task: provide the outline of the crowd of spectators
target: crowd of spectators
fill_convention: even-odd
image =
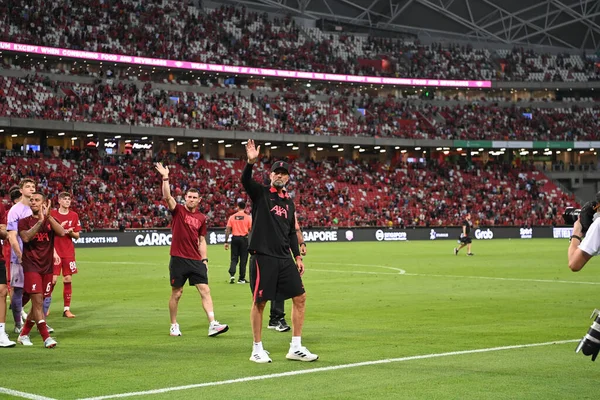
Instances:
[[[433,160],[426,163],[408,163],[397,160],[387,164],[359,161],[292,161],[292,177],[288,188],[297,205],[298,219],[303,227],[370,226],[406,227],[459,225],[466,212],[470,210],[477,225],[486,226],[508,225],[527,226],[560,224],[556,211],[577,203],[572,195],[565,194],[541,173],[529,165],[513,164],[477,163],[470,165],[465,162],[451,163]],[[181,203],[186,188],[197,187],[202,198],[200,210],[207,215],[210,227],[224,227],[238,200],[247,198],[239,181],[244,164],[241,160],[205,160],[183,155],[165,154],[153,157],[138,155],[100,157],[94,150],[71,151],[61,157],[42,157],[38,154],[27,157],[4,156],[2,160],[6,173],[0,176],[0,186],[5,191],[24,177],[34,178],[43,190],[54,196],[65,190],[73,193],[74,205],[86,230],[167,227],[170,220],[160,189],[160,177],[154,172],[153,161],[159,159],[169,165],[174,197]],[[270,160],[264,159],[257,166],[254,178],[267,185]]]
[[[540,54],[521,48],[497,50],[477,49],[469,45],[432,43],[424,44],[414,39],[397,39],[324,32],[319,29],[300,26],[292,17],[273,18],[268,15],[228,5],[213,9],[201,9],[192,1],[184,0],[176,4],[164,0],[151,2],[136,0],[103,1],[95,0],[14,0],[0,3],[0,40],[90,51],[222,64],[334,73],[444,79],[527,80],[536,81],[584,81],[600,79],[600,69],[595,61],[585,56]]]
[[[298,134],[441,139],[498,140],[598,140],[600,107],[582,107],[575,104],[570,107],[529,109],[485,104],[466,104],[451,106],[437,106],[430,102],[412,102],[406,99],[371,97],[354,98],[341,96],[330,96],[327,101],[319,101],[306,94],[253,92],[247,97],[235,91],[213,92],[185,92],[156,89],[149,82],[140,87],[118,81],[112,84],[76,84],[34,75],[23,78],[0,77],[0,117],[26,118],[73,122],[83,122],[130,125],[150,127],[180,127],[194,129],[229,130]]]

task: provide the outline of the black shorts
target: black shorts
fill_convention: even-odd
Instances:
[[[0,285],[6,285],[7,283],[7,273],[5,261],[2,259],[0,259]]]
[[[171,256],[169,267],[170,275],[170,283],[172,287],[183,287],[189,278],[189,285],[194,286],[198,284],[208,284],[208,276],[206,264],[198,260],[189,259],[175,256]]]
[[[283,300],[295,297],[301,295],[305,292],[301,277],[296,265],[292,258],[278,258],[259,254],[251,255],[250,264],[250,288],[253,295],[253,302],[259,303],[271,300]]]
[[[463,244],[468,244],[472,243],[472,241],[471,237],[467,236],[465,236],[460,238],[460,242]]]

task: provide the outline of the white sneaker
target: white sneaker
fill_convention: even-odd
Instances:
[[[265,350],[256,353],[252,353],[249,359],[251,361],[258,363],[271,363],[272,361],[270,357],[269,356],[269,352]]]
[[[54,333],[55,331],[54,329],[47,324],[46,323],[47,327],[48,333]]]
[[[21,327],[15,326],[13,332],[18,335],[19,335],[22,329],[22,325]]]
[[[16,342],[10,340],[8,334],[4,333],[3,333],[1,334],[0,335],[0,346],[1,348],[5,348],[14,347],[16,344]]]
[[[170,328],[170,336],[182,336],[182,334],[181,332],[178,324],[172,324]]]
[[[292,360],[304,361],[308,362],[318,360],[318,355],[310,352],[305,346],[294,348],[290,347],[290,349],[286,356],[287,359]]]
[[[51,337],[48,337],[44,342],[44,347],[47,348],[54,348],[57,344],[56,340]]]
[[[29,335],[19,335],[18,340],[17,338],[17,343],[21,344],[25,346],[32,346],[33,344],[30,339]]]
[[[26,321],[27,317],[28,314],[26,313],[24,309],[22,309],[21,314],[22,320],[25,321]]]
[[[211,323],[210,324],[208,330],[208,336],[212,337],[227,332],[229,328],[227,324],[221,324],[217,321],[216,320]]]

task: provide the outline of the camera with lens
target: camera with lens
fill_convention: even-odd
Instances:
[[[594,362],[600,351],[600,311],[597,309],[595,309],[590,317],[594,320],[590,328],[586,334],[582,339],[578,345],[575,351],[577,353],[581,351],[585,356],[592,356],[591,360]]]
[[[591,225],[594,219],[594,215],[600,208],[600,201],[588,201],[581,209],[577,209],[573,207],[567,207],[563,214],[563,218],[566,224],[571,225],[575,224],[575,223],[579,217],[582,227],[582,232],[585,234]],[[600,200],[600,192],[595,196]]]

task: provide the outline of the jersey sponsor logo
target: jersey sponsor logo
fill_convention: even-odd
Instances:
[[[302,234],[305,242],[338,242],[337,231],[303,231]]]
[[[519,234],[521,239],[531,239],[533,236],[533,229],[531,228],[520,228],[520,230]]]
[[[377,241],[405,241],[407,240],[407,236],[406,232],[402,232],[394,231],[384,232],[384,231],[380,229],[375,232],[375,237]]]
[[[475,238],[478,239],[483,239],[488,240],[493,239],[493,233],[489,228],[485,230],[477,229],[475,232]]]
[[[35,235],[36,242],[37,241],[39,242],[50,241],[49,235],[50,234],[46,232],[44,233],[40,233],[40,232]]]
[[[195,229],[200,229],[201,224],[200,220],[189,215],[186,215],[184,219],[184,222],[189,225],[193,227]]]
[[[275,205],[270,211],[276,215],[281,217],[282,216],[287,219],[288,218],[288,214],[286,209],[278,205]]]
[[[135,236],[135,244],[138,246],[158,246],[171,245],[172,241],[172,234],[158,233],[154,233],[142,234]]]
[[[244,220],[245,217],[243,216],[235,216],[235,218],[233,219],[238,220]]]

